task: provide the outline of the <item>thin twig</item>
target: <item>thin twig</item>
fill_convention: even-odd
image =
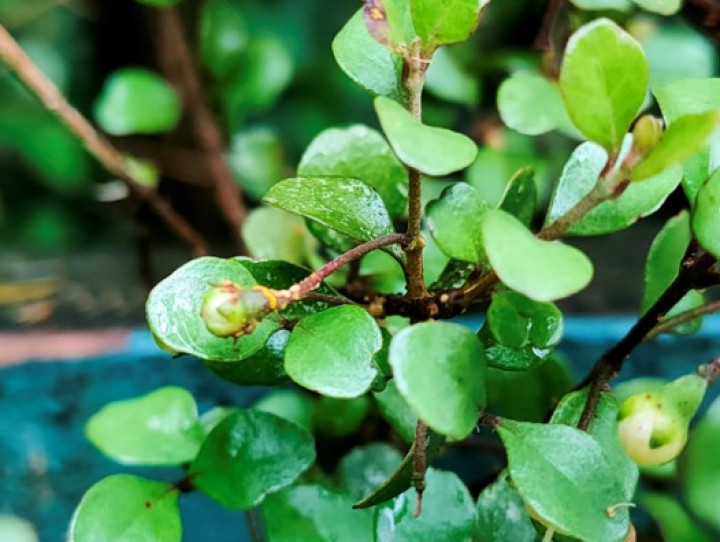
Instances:
[[[133,177],[127,161],[112,145],[107,139],[101,136],[84,116],[67,101],[60,91],[40,70],[25,53],[4,26],[0,25],[0,59],[30,91],[40,100],[44,107],[59,119],[72,134],[82,142],[88,152],[96,158],[109,172],[123,180],[128,186],[133,196],[146,203],[168,226],[176,235],[191,245],[195,255],[202,255],[208,252],[206,242],[185,219],[175,212],[170,203],[153,190],[144,186]]]
[[[672,317],[666,319],[655,325],[651,331],[645,336],[645,341],[651,340],[663,333],[671,331],[678,326],[689,322],[703,316],[718,312],[720,311],[720,300],[718,300],[704,305],[678,314]]]
[[[157,22],[154,34],[156,43],[157,55],[163,71],[171,81],[177,85],[197,134],[198,142],[207,153],[207,160],[218,204],[226,221],[230,226],[233,239],[242,247],[241,231],[247,212],[242,200],[242,194],[225,159],[225,146],[223,134],[205,103],[200,78],[190,51],[177,6],[153,10]]]
[[[711,255],[703,252],[697,252],[697,245],[693,243],[682,263],[680,271],[676,278],[655,303],[635,324],[621,340],[601,356],[586,379],[579,387],[589,386],[587,401],[577,427],[587,431],[595,416],[602,392],[611,378],[620,372],[625,361],[633,350],[642,342],[650,331],[656,326],[658,321],[691,290],[705,283],[709,271],[716,261]]]

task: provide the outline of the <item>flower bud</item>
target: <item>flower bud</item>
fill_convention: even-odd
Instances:
[[[673,460],[682,452],[687,440],[689,423],[697,410],[704,394],[706,386],[705,380],[696,375],[688,375],[652,391],[633,395],[623,402],[619,409],[618,420],[618,431],[619,439],[626,453],[638,465],[643,467],[663,465]]]
[[[636,123],[633,129],[633,139],[635,148],[643,155],[649,153],[659,142],[663,134],[663,124],[662,120],[651,115],[643,115]]]
[[[260,286],[245,289],[228,281],[213,286],[205,295],[202,302],[201,315],[209,331],[219,337],[239,337],[252,332],[259,321],[273,308],[275,297],[271,290]]]

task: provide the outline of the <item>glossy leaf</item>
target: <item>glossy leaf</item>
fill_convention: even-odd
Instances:
[[[182,388],[172,387],[161,388],[141,397],[114,402],[107,405],[91,417],[85,429],[88,439],[105,454],[117,462],[132,465],[178,465],[193,460],[204,437],[202,429],[198,421],[197,406],[191,394]]]
[[[242,410],[228,416],[214,428],[203,444],[189,471],[195,486],[227,508],[247,510],[259,504],[267,494],[275,492],[289,485],[312,464],[315,458],[313,439],[308,431],[293,423],[268,413],[254,410]]]
[[[492,266],[502,282],[509,287],[537,301],[550,301],[566,297],[583,289],[593,277],[593,265],[581,251],[557,241],[548,242],[538,239],[515,218],[501,210],[491,210],[486,213],[482,227],[485,250]]]
[[[263,199],[265,203],[305,217],[359,241],[369,241],[393,233],[394,229],[389,215],[379,194],[368,185],[359,180],[351,178],[316,177],[305,178],[301,177],[285,180],[273,186]]]
[[[608,463],[614,469],[615,477],[624,488],[626,501],[632,501],[638,481],[638,468],[632,460],[626,455],[618,438],[618,419],[619,404],[611,394],[603,393],[600,398],[595,416],[591,423],[588,433],[597,440]],[[587,400],[587,390],[573,392],[565,396],[560,402],[553,413],[550,423],[563,424],[572,427],[577,427]]]
[[[461,134],[445,129],[425,125],[415,118],[398,103],[388,98],[380,97],[375,99],[375,108],[383,130],[398,158],[404,163],[430,176],[443,176],[465,168],[471,164],[477,155],[477,147],[473,141]]]
[[[658,145],[652,150],[648,156],[632,169],[631,176],[632,180],[641,180],[658,174],[669,167],[689,158],[701,150],[706,144],[711,134],[718,126],[718,114],[712,111],[695,115],[687,115],[678,119],[669,126]]]
[[[561,312],[553,303],[543,303],[534,301],[516,292],[506,291],[494,294],[487,315],[487,319],[490,329],[497,340],[507,346],[519,348],[529,345],[540,348],[544,348],[557,345],[560,341],[563,331],[563,317]]]
[[[253,409],[270,413],[294,423],[310,431],[312,428],[312,423],[314,408],[314,404],[312,399],[306,395],[296,390],[277,390],[269,393],[263,397],[253,405]]]
[[[320,133],[310,144],[303,155],[298,168],[298,175],[305,177],[320,176],[346,177],[360,179],[372,187],[380,194],[390,215],[394,217],[404,214],[407,203],[407,193],[408,177],[407,170],[399,161],[386,141],[377,131],[363,125],[355,125],[345,128],[330,128]]]
[[[702,187],[698,193],[695,207],[692,218],[692,228],[695,235],[700,244],[709,252],[717,258],[720,258],[720,210],[720,173],[716,172],[710,178]]]
[[[677,500],[673,496],[658,492],[656,493],[641,493],[638,499],[640,506],[648,512],[659,525],[665,542],[711,542],[711,538],[701,528]]]
[[[678,275],[681,263],[691,240],[690,217],[686,210],[682,212],[669,220],[655,238],[650,248],[645,267],[645,278],[643,296],[641,303],[641,313],[645,313],[657,300]],[[703,296],[695,291],[691,291],[666,316],[671,317],[677,313],[694,307],[697,297],[702,304]],[[701,324],[701,318],[675,328],[678,333],[689,333],[698,330]]]
[[[374,394],[380,413],[385,419],[406,443],[410,443],[414,440],[416,426],[418,419],[406,401],[398,390],[395,380],[390,380],[383,391]]]
[[[517,171],[513,176],[508,183],[499,205],[501,209],[516,217],[521,222],[525,225],[529,226],[534,216],[538,198],[537,187],[534,180],[534,171],[529,167],[524,167]]]
[[[472,186],[466,183],[455,183],[444,190],[439,199],[431,201],[428,205],[426,211],[427,220],[430,231],[441,249],[448,257],[458,260],[475,263],[479,262],[484,256],[481,227],[483,215],[489,206]]]
[[[447,1],[429,0],[413,0],[410,4],[415,31],[422,41],[424,48],[431,50],[438,46],[465,41],[474,31],[478,24],[481,12],[489,0],[451,0]]]
[[[720,446],[720,399],[716,399],[713,403],[703,419],[690,435],[686,452],[681,458],[681,469],[685,501],[692,513],[716,529],[720,529],[720,517],[717,512],[717,504],[720,500],[720,455],[716,453]]]
[[[360,499],[371,492],[387,480],[400,465],[402,457],[396,449],[385,443],[374,443],[360,447],[357,447],[344,456],[338,465],[336,475],[340,488],[354,499]]]
[[[470,540],[474,530],[476,515],[472,498],[467,488],[456,474],[430,468],[426,474],[427,489],[423,492],[423,508],[420,517],[414,517],[417,496],[415,490],[410,490],[396,497],[391,507],[379,515],[376,530],[378,542],[425,542]]]
[[[559,81],[562,94],[570,118],[584,136],[611,151],[619,150],[624,137],[643,103],[647,90],[649,75],[648,65],[641,47],[635,40],[615,23],[603,17],[585,25],[572,35],[566,48]]]
[[[368,391],[377,374],[377,369],[372,359],[382,346],[382,337],[376,322],[364,308],[350,305],[341,305],[305,318],[294,327],[285,354],[285,367],[288,374],[295,382],[302,386],[327,396],[339,398],[350,398],[359,396]]]
[[[618,480],[612,465],[607,462],[600,445],[595,438],[578,429],[564,425],[523,423],[504,420],[497,429],[507,450],[510,476],[524,500],[543,521],[547,525],[554,527],[558,533],[569,535],[587,542],[619,542],[623,540],[628,529],[629,518],[626,508],[618,508],[610,518],[607,508],[626,501],[624,489]]]
[[[503,122],[510,128],[527,135],[540,135],[556,129],[573,130],[573,125],[569,118],[559,89],[557,85],[544,77],[531,73],[521,72],[511,76],[502,83],[498,89],[497,106]]]
[[[385,47],[377,42],[370,34],[364,20],[363,9],[359,9],[337,35],[332,44],[332,49],[336,60],[341,69],[358,85],[372,94],[389,96],[396,98],[400,97],[401,60]]]
[[[413,477],[415,450],[416,442],[414,439],[410,449],[400,464],[390,477],[381,484],[371,493],[355,504],[353,508],[365,508],[377,505],[388,501],[402,494],[411,487]],[[446,438],[429,428],[426,436],[425,443],[426,464],[431,465],[439,455]]]
[[[178,504],[178,492],[171,484],[151,481],[135,476],[122,474],[107,477],[90,488],[83,497],[75,512],[70,524],[68,538],[68,542],[101,542],[111,540],[119,542],[154,542],[160,540],[167,542],[181,542],[182,529]]]
[[[352,509],[352,500],[349,496],[329,490],[318,485],[298,485],[269,496],[262,505],[261,509],[268,539],[274,542],[316,541],[321,542],[353,542],[372,539],[373,517],[371,511],[358,511]]]
[[[95,118],[103,130],[113,135],[148,134],[171,131],[178,124],[181,114],[181,104],[176,92],[162,79],[153,73],[144,69],[128,68],[113,73],[108,79],[95,105]]]
[[[362,396],[350,399],[343,399],[325,396],[321,396],[316,400],[313,418],[313,428],[314,432],[330,438],[342,438],[355,433],[369,414],[371,407],[371,402],[367,396]]]
[[[600,235],[621,230],[633,224],[639,219],[652,213],[659,208],[680,183],[682,176],[682,167],[675,165],[655,176],[637,183],[631,183],[621,196],[615,199],[598,205],[567,231],[575,235]],[[546,219],[546,224],[550,224],[563,215],[592,190],[607,160],[607,155],[603,149],[592,143],[588,142],[579,146],[573,153],[565,167],[555,190]]]
[[[254,286],[256,281],[240,262],[212,257],[204,257],[189,262],[178,269],[156,286],[150,293],[146,307],[148,323],[155,337],[172,350],[197,356],[202,359],[222,362],[246,359],[262,349],[270,335],[278,329],[278,324],[270,319],[263,320],[252,333],[236,340],[220,338],[210,333],[200,313],[203,296],[211,284],[228,280],[245,287]]]
[[[537,533],[526,511],[524,502],[517,491],[511,484],[506,473],[501,473],[497,480],[482,491],[478,497],[476,508],[477,514],[476,542],[506,542],[511,540],[515,542],[535,542]]]
[[[265,344],[253,354],[240,360],[221,361],[209,360],[203,360],[204,365],[214,373],[227,381],[243,386],[261,386],[274,385],[287,382],[288,378],[284,369],[284,352],[291,333],[284,329],[279,329],[270,335]]]
[[[432,428],[445,435],[460,439],[466,437],[476,425],[480,410],[485,406],[486,395],[485,384],[485,360],[480,343],[474,334],[466,328],[459,325],[443,322],[428,322],[403,329],[394,338],[391,344],[389,357],[398,389],[416,414]]]

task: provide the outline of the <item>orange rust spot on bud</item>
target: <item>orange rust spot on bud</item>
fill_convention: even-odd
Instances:
[[[274,311],[278,306],[278,300],[275,291],[266,287],[262,286],[255,286],[253,289],[259,292],[266,298],[269,310]]]
[[[380,9],[376,7],[370,7],[369,11],[369,15],[372,19],[376,21],[380,21],[385,19],[385,13]]]

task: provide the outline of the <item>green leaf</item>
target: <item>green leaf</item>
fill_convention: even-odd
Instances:
[[[241,69],[243,56],[249,44],[250,38],[247,24],[241,12],[237,7],[226,0],[208,0],[202,6],[200,26],[200,52],[204,63],[215,78],[224,79],[232,75],[235,70]]]
[[[499,415],[521,421],[541,422],[546,419],[547,414],[572,387],[574,380],[567,363],[556,356],[551,356],[537,366],[533,366],[529,369],[518,371],[497,369],[490,367],[488,371],[488,410]],[[486,348],[486,354],[490,360],[490,350]],[[521,394],[516,391],[522,390]]]
[[[177,4],[182,0],[137,0],[139,3],[156,7],[167,7]]]
[[[365,508],[377,505],[390,500],[400,495],[411,487],[413,478],[416,441],[413,440],[411,447],[409,451],[393,474],[381,485],[376,488],[375,490],[353,506],[355,508]],[[428,429],[427,436],[424,443],[425,445],[426,465],[431,465],[439,455],[446,438],[430,429]]]
[[[494,295],[487,313],[487,319],[490,329],[497,340],[507,346],[518,348],[530,345],[539,348],[545,348],[555,346],[560,342],[563,332],[563,317],[561,311],[553,304],[534,301],[519,293],[505,290]]]
[[[405,328],[394,337],[390,347],[390,361],[398,389],[416,414],[430,427],[443,434],[459,439],[465,438],[476,426],[480,411],[485,405],[486,396],[485,381],[485,360],[479,340],[471,331],[462,326],[445,322],[427,322]]]
[[[2,514],[0,517],[0,538],[5,542],[38,542],[38,537],[33,525],[21,518],[10,515]]]
[[[641,180],[656,175],[671,166],[689,158],[701,150],[706,144],[710,136],[718,126],[718,114],[713,111],[694,115],[687,115],[679,118],[669,126],[658,145],[652,150],[648,156],[632,169],[631,176],[632,180]]]
[[[204,437],[203,431],[198,421],[197,406],[191,394],[182,388],[172,387],[164,387],[140,397],[111,403],[92,416],[85,429],[88,439],[107,456],[120,463],[131,465],[178,465],[193,460]]]
[[[624,489],[617,479],[612,465],[608,463],[600,445],[594,437],[578,429],[563,425],[552,425],[527,423],[504,420],[498,428],[498,432],[505,446],[508,456],[510,476],[525,502],[545,524],[553,527],[560,534],[566,534],[586,542],[619,542],[623,540],[628,529],[629,519],[627,509],[619,507],[611,518],[608,513],[608,508],[626,501]]]
[[[509,287],[537,301],[550,301],[566,297],[583,289],[593,277],[593,265],[581,251],[557,241],[550,242],[538,239],[519,221],[504,211],[498,210],[489,210],[485,216],[482,227],[485,250],[492,266],[502,282]]]
[[[262,348],[251,355],[240,360],[219,361],[209,360],[203,360],[204,365],[214,373],[227,381],[243,386],[263,386],[274,385],[287,382],[288,378],[284,368],[284,352],[290,336],[290,332],[284,329],[280,329],[271,334]]]
[[[425,49],[432,50],[439,46],[465,41],[475,30],[478,24],[481,12],[489,0],[413,0],[410,4],[415,31],[420,38]]]
[[[404,163],[430,176],[443,176],[468,167],[477,156],[477,147],[473,141],[461,134],[445,129],[425,125],[395,101],[385,97],[377,97],[374,102],[376,112],[384,132],[397,156]]]
[[[720,529],[720,517],[717,512],[717,504],[720,500],[720,456],[717,451],[720,447],[720,399],[715,399],[704,418],[691,434],[686,451],[681,458],[681,472],[684,483],[684,493],[685,501],[692,513],[716,529]]]
[[[262,505],[261,509],[269,540],[273,542],[297,542],[301,540],[309,542],[356,542],[360,540],[373,540],[373,514],[369,511],[357,511],[352,509],[352,501],[349,496],[331,491],[318,485],[298,485],[269,496]]]
[[[305,263],[308,259],[308,254],[314,251],[316,244],[306,227],[303,218],[279,209],[268,207],[260,207],[252,210],[243,224],[242,237],[248,251],[255,259],[281,260],[298,265]]]
[[[557,85],[544,77],[533,73],[521,72],[512,75],[501,84],[498,90],[497,101],[497,106],[503,122],[509,127],[521,133],[529,135],[539,135],[558,129],[570,131],[575,130],[570,120]]]
[[[178,491],[170,484],[151,481],[135,476],[122,474],[107,477],[90,488],[83,497],[75,512],[70,524],[68,538],[69,542],[100,542],[112,540],[118,542],[152,542],[160,540],[164,542],[181,542],[182,528],[178,504]]]
[[[627,12],[632,8],[632,4],[630,0],[571,0],[571,3],[583,10],[597,10],[601,11],[608,10],[615,10],[623,12]]]
[[[649,69],[641,46],[628,34],[612,21],[602,18],[585,25],[572,35],[566,48],[559,81],[562,94],[569,115],[576,127],[589,139],[614,152],[620,149],[623,139],[644,101],[648,87]]]
[[[476,263],[484,257],[481,228],[482,218],[489,206],[472,186],[466,183],[456,183],[451,185],[443,191],[439,199],[431,201],[427,206],[426,213],[428,226],[435,240],[441,249],[448,257],[458,260]]]
[[[656,211],[680,183],[682,176],[682,168],[676,164],[657,175],[642,182],[631,183],[620,197],[603,203],[594,208],[567,231],[574,235],[601,235],[621,230],[633,224],[639,219]],[[549,225],[563,215],[593,189],[607,161],[607,154],[602,148],[592,142],[586,142],[576,148],[567,163],[554,192],[545,223]]]
[[[678,12],[682,6],[684,0],[633,0],[637,5],[648,11],[657,13],[663,15],[672,15]]]
[[[414,440],[416,426],[418,419],[406,401],[398,390],[395,380],[390,380],[383,391],[378,393],[374,393],[374,397],[377,403],[379,412],[383,417],[401,437],[406,443],[410,443]]]
[[[382,336],[376,322],[364,308],[351,305],[341,305],[305,318],[294,327],[285,354],[285,368],[290,378],[300,385],[327,396],[339,398],[352,398],[363,394],[368,391],[377,374],[377,369],[372,359],[382,346]]]
[[[588,433],[595,438],[600,445],[607,462],[614,469],[615,477],[624,488],[626,501],[632,501],[638,482],[638,467],[625,453],[618,437],[618,417],[619,405],[616,399],[609,393],[603,393],[600,398],[595,415],[589,429]],[[587,390],[573,392],[565,396],[554,411],[550,423],[567,425],[571,427],[577,427],[587,401]]]
[[[193,355],[205,360],[220,361],[236,361],[248,358],[262,349],[270,335],[278,329],[278,324],[270,319],[263,320],[252,333],[236,340],[220,338],[209,332],[200,312],[203,297],[209,286],[227,279],[244,287],[254,286],[256,282],[251,274],[239,262],[212,257],[204,257],[189,262],[178,269],[156,286],[150,293],[146,307],[148,323],[154,336],[172,350]]]
[[[178,123],[182,113],[181,104],[176,92],[162,79],[150,71],[134,68],[128,68],[114,72],[107,80],[95,106],[95,118],[103,130],[113,135],[148,134],[171,131]]]
[[[470,71],[461,61],[452,54],[451,49],[442,47],[436,51],[426,73],[426,83],[425,87],[429,93],[439,98],[456,104],[474,106],[479,102],[481,93],[481,85],[475,74]]]
[[[265,496],[292,484],[315,460],[314,440],[308,431],[293,423],[268,413],[255,410],[241,410],[227,417],[215,427],[203,444],[189,471],[194,485],[226,508],[247,510],[259,504]]]
[[[285,153],[282,142],[275,131],[267,127],[259,126],[237,133],[233,135],[229,151],[228,162],[237,182],[242,188],[244,193],[255,200],[260,200],[273,184],[284,178],[286,170]]]
[[[364,21],[370,33],[375,40],[393,50],[398,50],[411,43],[416,36],[411,15],[409,2],[405,0],[369,0],[365,2],[364,15]]]
[[[649,250],[645,267],[645,276],[643,296],[640,309],[642,315],[653,305],[678,275],[682,261],[691,240],[690,217],[685,210],[669,220],[655,238]],[[699,301],[701,305],[704,297],[696,291],[690,291],[666,316],[671,317],[680,312],[691,309]],[[678,327],[675,331],[681,333],[690,333],[698,330],[701,324],[702,319],[698,319]]]
[[[641,493],[638,498],[639,505],[647,511],[659,525],[665,542],[711,542],[711,539],[673,496],[657,492],[651,493]]]
[[[537,533],[526,511],[523,500],[510,482],[506,473],[501,473],[497,480],[482,491],[478,497],[476,508],[477,514],[476,541],[481,542],[535,542]]]
[[[475,526],[476,515],[473,501],[467,488],[455,473],[436,470],[431,468],[426,471],[426,489],[423,493],[423,503],[422,514],[418,517],[414,517],[417,497],[415,490],[411,490],[397,497],[390,508],[379,515],[376,529],[378,542],[418,542],[461,541],[470,540]]]
[[[308,218],[322,225],[335,230],[358,241],[368,241],[394,233],[394,227],[380,195],[367,184],[359,180],[350,178],[316,177],[306,178],[300,177],[285,180],[273,186],[263,199],[265,203]]]
[[[338,465],[336,474],[340,488],[354,499],[359,499],[368,494],[390,477],[402,461],[402,457],[396,449],[384,443],[373,443],[368,445],[355,448],[344,457]]]
[[[278,390],[270,392],[253,405],[253,409],[270,413],[294,423],[310,431],[312,428],[312,423],[314,408],[314,404],[311,398],[305,394],[295,390]]]
[[[359,179],[371,186],[380,194],[390,215],[396,217],[404,213],[407,205],[408,173],[380,133],[364,125],[355,125],[345,128],[330,128],[320,133],[310,144],[303,155],[298,168],[298,175],[305,177],[321,176],[348,177]]]
[[[395,98],[400,98],[402,60],[376,41],[369,32],[364,20],[363,9],[359,9],[337,35],[333,41],[332,48],[336,61],[342,70],[358,85],[372,94],[389,96]]]
[[[316,433],[332,438],[343,438],[356,432],[370,412],[371,402],[367,396],[362,396],[351,399],[343,399],[325,396],[321,396],[316,400],[313,421],[313,428]]]
[[[514,216],[528,228],[534,216],[538,198],[537,187],[534,180],[534,172],[532,168],[528,167],[523,167],[515,173],[508,183],[499,205],[500,208]]]
[[[702,187],[698,193],[695,207],[692,218],[692,229],[697,239],[702,246],[716,258],[720,258],[720,213],[717,212],[720,207],[720,173],[716,171]]]

